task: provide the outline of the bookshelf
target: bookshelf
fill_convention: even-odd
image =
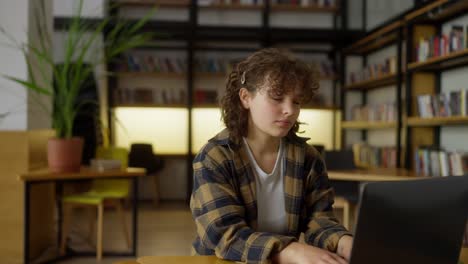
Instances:
[[[405,168],[416,171],[420,174],[437,176],[456,175],[462,173],[456,168],[463,167],[459,163],[468,158],[463,152],[468,151],[468,147],[464,142],[450,143],[449,137],[457,137],[457,133],[464,133],[468,127],[468,116],[465,97],[467,88],[462,81],[452,88],[453,82],[447,81],[449,75],[451,79],[458,79],[454,75],[468,65],[468,46],[465,41],[467,24],[463,22],[468,10],[468,1],[447,1],[439,0],[418,11],[405,16],[405,27],[411,37],[407,39],[405,44],[408,51],[406,76],[406,97],[411,99],[406,101],[407,114]]]
[[[451,116],[449,117],[440,117],[426,118],[412,117],[408,118],[407,122],[408,126],[415,127],[427,127],[438,126],[459,125],[468,125],[468,116]]]
[[[341,127],[343,131],[342,136],[342,146],[349,148],[352,143],[356,160],[356,165],[361,168],[392,167],[401,167],[401,162],[399,158],[401,151],[401,137],[400,132],[402,125],[402,116],[400,108],[402,104],[402,86],[403,74],[402,59],[404,55],[402,49],[402,40],[404,36],[402,28],[403,24],[399,18],[394,18],[369,32],[363,37],[343,50],[345,58],[359,58],[361,62],[361,71],[352,71],[347,69],[347,62],[343,63],[343,71],[347,76],[342,78],[343,87],[341,93],[341,108],[344,113],[351,113],[342,117]],[[372,146],[368,144],[369,136],[377,135],[379,133],[390,133],[395,134],[395,141],[389,146]],[[393,87],[394,91],[394,101],[385,102],[382,95],[375,103],[375,93],[390,94]],[[382,58],[381,51],[396,46],[396,51],[389,57]],[[355,101],[359,98],[360,103],[354,102],[351,109],[348,105],[353,99]],[[359,142],[356,142],[356,132],[351,131],[357,131],[360,135]],[[385,56],[389,56],[388,51]],[[376,157],[372,157],[375,153]]]
[[[188,190],[188,195],[191,188],[191,163],[199,143],[196,138],[201,134],[214,135],[207,124],[219,121],[217,101],[212,99],[223,87],[231,62],[225,61],[233,58],[228,54],[243,54],[243,57],[262,47],[277,46],[288,47],[289,43],[300,43],[301,48],[292,48],[293,53],[310,54],[324,54],[335,66],[337,62],[336,50],[338,46],[362,35],[361,30],[347,30],[346,25],[347,1],[340,1],[340,6],[304,6],[289,4],[277,4],[269,0],[259,4],[248,5],[240,4],[227,4],[223,1],[204,2],[196,1],[142,1],[119,0],[120,5],[119,16],[125,8],[147,10],[154,7],[175,9],[189,15],[185,20],[160,20],[155,14],[155,19],[149,22],[145,30],[158,32],[158,44],[152,44],[137,51],[133,54],[146,53],[154,55],[138,55],[131,59],[137,62],[137,67],[124,58],[128,65],[121,67],[117,64],[112,64],[108,67],[117,73],[109,79],[110,87],[109,102],[114,116],[120,113],[130,118],[129,123],[137,122],[136,115],[146,116],[159,124],[169,125],[173,132],[168,134],[176,134],[182,139],[173,143],[179,145],[177,153],[167,152],[160,153],[171,158],[182,158],[186,160]],[[270,19],[273,14],[282,14],[312,16],[316,14],[331,16],[332,28],[296,27],[279,27],[272,25]],[[303,107],[305,115],[312,111],[318,112],[304,117],[306,123],[317,120],[316,114],[334,118],[330,123],[330,132],[334,135],[335,119],[339,108],[333,92],[331,102],[311,104]],[[253,26],[218,24],[206,23],[206,16],[233,15],[236,14],[253,14],[259,17],[260,24]],[[132,83],[141,90],[148,90],[141,92],[140,98],[146,98],[144,102],[135,101],[118,101],[112,94],[119,87],[128,88]],[[332,86],[331,90],[336,91],[336,85],[340,78],[336,72],[328,72],[320,76],[320,81]],[[165,89],[162,98],[170,98],[151,102],[151,98],[162,97],[153,93],[159,89]],[[308,44],[327,44],[331,47],[325,49],[307,48]],[[114,131],[118,130],[126,138],[124,129],[119,128],[119,124],[114,124]],[[166,142],[154,145],[157,154]],[[170,86],[178,90],[176,95],[172,94]],[[183,123],[182,127],[171,127],[176,123]],[[181,53],[183,57],[178,57],[172,53]],[[338,17],[342,17],[343,21],[338,24]],[[152,137],[164,138],[165,135],[158,135]],[[217,58],[217,54],[221,55],[222,60]],[[135,130],[130,128],[129,135]],[[337,143],[332,135],[334,141],[332,147]],[[240,55],[235,59],[243,59]],[[147,63],[149,59],[155,62]],[[169,99],[175,96],[177,100]],[[148,91],[153,92],[151,97]]]
[[[392,73],[390,74],[386,74],[382,76],[359,82],[351,84],[348,85],[343,88],[346,90],[365,90],[377,88],[387,85],[393,85],[397,83],[397,75],[396,73]]]
[[[435,71],[446,70],[452,68],[461,66],[468,65],[468,49],[464,49],[464,50],[453,52],[448,55],[444,56],[434,57],[427,60],[423,62],[412,62],[408,64],[408,69],[414,71]]]
[[[396,129],[396,145],[398,156],[398,166],[410,170],[415,170],[414,157],[419,146],[431,146],[441,150],[442,136],[451,127],[458,131],[465,128],[468,124],[467,120],[468,110],[463,110],[467,101],[463,81],[457,85],[457,90],[452,87],[445,87],[450,81],[443,77],[445,73],[457,71],[468,65],[468,47],[466,41],[462,41],[452,49],[442,50],[442,46],[447,47],[442,43],[443,34],[450,34],[449,41],[454,36],[466,38],[467,24],[465,20],[459,18],[466,16],[468,9],[468,1],[438,0],[420,4],[386,22],[343,50],[345,56],[361,56],[365,66],[367,56],[393,45],[397,45],[398,56],[397,73],[380,75],[376,77],[359,79],[351,84],[348,79],[342,78],[347,81],[343,87],[341,103],[342,111],[346,111],[346,94],[361,92],[361,101],[365,102],[369,100],[366,93],[377,90],[390,85],[396,85],[396,103],[398,111],[396,121],[389,123],[343,120],[341,126],[344,131],[355,130],[362,130],[361,139],[365,143],[369,129]],[[419,114],[424,108],[424,103],[429,101],[436,110],[426,111],[423,116]],[[422,40],[429,43],[421,51]],[[455,144],[455,147],[468,148],[464,145]],[[431,48],[429,52],[425,52],[427,47]],[[402,51],[406,51],[406,56]]]
[[[356,121],[342,121],[341,125],[343,129],[381,129],[396,128],[397,124],[396,122],[382,122],[374,121],[376,122]]]

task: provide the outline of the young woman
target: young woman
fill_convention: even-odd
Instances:
[[[196,223],[197,237],[192,245],[198,255],[215,255],[219,258],[250,263],[263,263],[272,261],[276,263],[310,263],[345,264],[349,258],[352,245],[352,238],[347,230],[339,224],[332,211],[334,195],[329,183],[324,162],[317,151],[306,143],[307,139],[297,136],[299,125],[298,117],[301,105],[312,99],[318,88],[318,76],[308,65],[294,58],[290,54],[271,48],[256,52],[240,63],[229,76],[225,94],[221,101],[222,118],[227,128],[208,141],[193,161],[194,183],[190,206]],[[303,231],[306,244],[296,242]]]

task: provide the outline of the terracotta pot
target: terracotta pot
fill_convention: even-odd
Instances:
[[[83,146],[83,138],[74,137],[69,139],[53,138],[49,139],[48,144],[48,149],[47,153],[48,157],[48,163],[49,169],[53,172],[76,172],[80,170],[82,156]]]

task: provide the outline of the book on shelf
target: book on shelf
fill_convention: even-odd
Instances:
[[[428,94],[421,95],[417,96],[418,110],[419,117],[424,118],[441,117],[460,116],[464,116],[468,115],[468,90],[459,90],[457,91],[453,91],[446,93],[442,93],[434,95]]]
[[[168,57],[154,56],[150,54],[141,55],[131,54],[127,54],[125,62],[121,62],[119,66],[119,71],[130,72],[143,72],[166,73],[175,73],[182,74],[187,71],[187,63],[185,59],[177,57]]]
[[[414,61],[419,62],[423,62],[431,58],[439,57],[448,55],[451,53],[461,51],[468,48],[467,43],[468,31],[468,26],[464,27],[463,25],[452,25],[450,30],[448,34],[434,35],[426,36],[420,38],[415,49],[415,53]]]
[[[195,69],[197,72],[210,73],[225,73],[230,72],[240,59],[229,59],[221,58],[210,57],[206,58],[195,58]]]
[[[198,88],[199,89],[195,89],[193,96],[195,97],[193,99],[195,104],[215,104],[217,103],[218,95],[217,91],[213,90],[204,89]]]
[[[389,102],[385,103],[368,105],[356,105],[352,107],[352,117],[351,121],[358,121],[381,122],[391,122],[396,121],[396,106],[394,102]]]
[[[397,159],[396,156],[396,148],[391,146],[383,147],[370,146],[369,144],[365,143],[355,143],[352,147],[356,166],[361,167],[370,167],[391,168],[395,168]]]
[[[348,74],[348,83],[351,84],[362,82],[394,74],[397,72],[397,60],[395,56],[386,58],[382,63],[376,63],[369,65],[365,67],[360,71],[355,72],[353,71]]]
[[[461,176],[468,173],[468,154],[466,153],[455,151],[447,151],[441,148],[434,146],[419,146],[415,152],[415,169],[417,174],[419,175],[436,177],[457,176]]]
[[[114,101],[118,104],[149,104],[147,105],[155,104],[159,105],[170,104],[186,104],[186,93],[184,89],[155,88],[141,87],[133,87],[131,88],[119,88],[115,90],[113,95]]]

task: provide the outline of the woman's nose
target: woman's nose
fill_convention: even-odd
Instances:
[[[289,116],[293,114],[294,110],[294,103],[292,102],[285,101],[285,102],[283,106],[283,114]]]

